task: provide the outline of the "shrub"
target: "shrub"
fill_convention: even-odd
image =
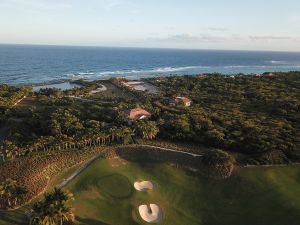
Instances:
[[[231,176],[232,172],[234,168],[234,159],[231,155],[224,151],[216,149],[216,150],[207,151],[204,155],[203,154],[202,162],[204,166],[204,170],[208,176],[213,178],[220,179],[225,179]]]

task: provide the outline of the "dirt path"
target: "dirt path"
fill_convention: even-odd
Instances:
[[[26,98],[26,96],[23,96],[21,99],[16,102],[13,106],[17,106],[20,102]]]
[[[70,176],[66,179],[60,184],[59,183],[58,187],[61,188],[65,186],[71,182],[73,180],[87,168],[94,162],[103,156],[103,153],[101,153],[97,155],[92,158],[80,168],[77,170]]]
[[[71,96],[66,96],[66,97],[74,99],[85,102],[89,102],[97,104],[99,103],[102,104],[108,104],[112,102],[104,101],[97,100],[87,99],[83,97]]]
[[[161,147],[149,145],[139,145],[137,146],[146,147],[155,148],[160,149],[166,151],[175,152],[188,155],[195,157],[200,157],[204,156],[201,154],[197,154],[186,152],[173,149]]]

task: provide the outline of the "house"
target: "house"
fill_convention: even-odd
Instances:
[[[275,75],[273,73],[269,73],[268,75],[269,77],[273,77]]]
[[[136,108],[134,109],[127,110],[126,109],[125,114],[129,121],[141,120],[148,119],[150,116],[151,118],[151,113],[150,113],[145,110],[141,108]]]
[[[204,74],[200,74],[196,76],[199,77],[197,78],[203,79],[208,77],[208,75]]]
[[[170,99],[169,101],[169,105],[171,106],[175,106],[179,104],[183,104],[186,108],[187,107],[191,106],[192,101],[188,98],[184,97],[177,97],[173,99]]]

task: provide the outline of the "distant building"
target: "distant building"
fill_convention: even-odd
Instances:
[[[208,77],[208,75],[204,74],[200,74],[196,76],[199,77],[197,78],[203,79]]]
[[[259,77],[261,77],[261,75],[262,74],[258,73],[254,76]]]
[[[268,75],[269,77],[273,77],[275,75],[273,73],[269,73]]]
[[[141,120],[148,119],[150,116],[151,118],[151,113],[150,113],[145,110],[141,108],[136,108],[134,109],[127,110],[126,109],[125,114],[129,121]]]
[[[191,106],[192,101],[188,98],[184,97],[177,97],[169,100],[169,105],[171,106],[175,106],[179,104],[182,104],[187,107]]]

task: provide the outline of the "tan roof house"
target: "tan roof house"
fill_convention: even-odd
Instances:
[[[179,104],[182,104],[187,107],[191,106],[192,101],[189,98],[185,97],[175,97],[177,98],[170,99],[169,104],[171,106],[175,106]]]
[[[152,114],[147,111],[141,108],[133,108],[135,109],[126,110],[125,113],[128,119],[132,121],[137,120],[141,120],[149,118],[151,115]]]

